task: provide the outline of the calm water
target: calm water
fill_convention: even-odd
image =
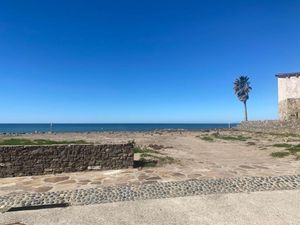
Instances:
[[[230,124],[52,124],[52,128],[50,124],[0,124],[0,133],[23,133],[46,132],[50,132],[48,131],[57,132],[93,132],[116,131],[150,131],[162,129],[177,129],[196,130],[218,128],[228,128]],[[238,124],[231,124],[232,128]]]

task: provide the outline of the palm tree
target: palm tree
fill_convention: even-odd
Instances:
[[[240,76],[239,78],[235,80],[234,85],[235,94],[236,94],[240,101],[244,103],[245,113],[245,121],[248,121],[247,105],[247,101],[249,98],[249,94],[252,89],[251,85],[250,87],[249,77],[245,76]]]

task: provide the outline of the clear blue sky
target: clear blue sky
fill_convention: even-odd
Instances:
[[[218,122],[239,121],[243,119],[243,106],[233,94],[233,80],[243,73],[251,77],[253,89],[249,102],[249,119],[275,119],[277,115],[277,84],[274,73],[300,71],[300,0],[230,0],[224,1],[218,0],[180,0],[109,0],[105,1],[75,0],[47,0],[43,1],[21,0],[2,0],[0,4],[0,91],[1,100],[0,122]]]

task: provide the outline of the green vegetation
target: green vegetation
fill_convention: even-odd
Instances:
[[[290,153],[288,152],[275,152],[271,153],[271,156],[277,158],[283,158],[290,155]]]
[[[138,146],[134,148],[134,153],[150,153],[159,154],[163,154],[161,153],[160,152],[149,148],[144,147],[140,147]]]
[[[213,136],[216,138],[224,140],[233,141],[248,141],[246,140],[250,139],[250,137],[246,137],[241,135],[235,136],[228,136],[224,135],[214,134]]]
[[[12,138],[14,139],[6,139],[0,140],[0,145],[49,145],[66,144],[88,144],[87,142],[82,140],[72,141],[57,141],[41,139],[32,140],[26,139],[16,139]]]
[[[291,147],[287,149],[291,154],[295,154],[299,152],[300,152],[300,145],[296,145],[296,146]]]
[[[161,164],[171,164],[175,162],[175,159],[173,157],[167,156],[165,157],[161,157],[157,158],[159,159]]]
[[[295,156],[296,156],[296,160],[300,160],[300,156],[296,154],[299,152],[300,152],[300,145],[293,145],[295,146],[288,144],[276,144],[272,146],[277,147],[281,147],[286,148],[287,152],[275,152],[271,154],[274,157],[282,158],[291,154]]]
[[[167,156],[160,156],[154,155],[147,153],[142,153],[141,156],[142,159],[144,159],[148,157],[154,159],[155,159],[161,164],[170,164],[175,162],[175,159],[173,157]]]
[[[250,137],[246,137],[241,135],[236,136],[220,135],[219,133],[215,133],[210,136],[209,135],[203,136],[196,136],[196,137],[201,139],[202,140],[210,142],[212,142],[216,139],[218,139],[230,141],[248,141],[246,140],[251,139]],[[255,145],[255,143],[253,142],[248,142],[249,145]]]
[[[290,144],[285,143],[281,143],[279,144],[274,144],[273,147],[285,148],[289,148],[293,146]]]
[[[171,157],[163,155],[161,152],[145,147],[142,147],[138,146],[134,148],[134,153],[136,154],[140,154],[140,160],[135,162],[135,166],[138,167],[154,167],[158,165],[170,164],[175,162],[175,159]]]
[[[202,140],[211,142],[215,141],[213,140],[215,139],[209,136],[196,136]]]
[[[155,157],[151,154],[147,153],[142,153],[140,154],[141,158],[150,157]]]
[[[135,147],[134,149],[134,153],[142,153],[145,151],[140,147]]]
[[[149,160],[142,158],[138,161],[135,161],[134,166],[135,168],[142,167],[156,167],[157,163],[157,161],[153,160]]]

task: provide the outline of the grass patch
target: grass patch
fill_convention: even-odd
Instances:
[[[140,154],[140,159],[134,163],[138,167],[154,167],[158,165],[170,164],[175,162],[175,159],[169,156],[166,156],[159,152],[155,150],[144,147],[140,147],[138,146],[134,148],[134,153],[136,153]]]
[[[155,159],[161,164],[170,164],[175,162],[175,159],[173,157],[167,156],[160,156],[154,155],[147,153],[142,153],[141,156],[142,159],[149,158]]]
[[[41,139],[32,140],[26,139],[5,139],[0,141],[0,145],[48,145],[65,144],[88,144],[88,142],[82,140],[72,141],[56,141]]]
[[[291,154],[295,154],[299,152],[300,152],[300,145],[296,145],[296,146],[291,147],[287,149]]]
[[[283,158],[290,155],[290,153],[288,152],[275,152],[271,153],[271,156],[277,158]]]
[[[250,137],[246,137],[241,135],[237,136],[228,136],[224,135],[214,134],[214,137],[220,139],[230,141],[248,141],[246,140],[250,139]]]
[[[151,154],[147,153],[141,153],[140,156],[141,158],[150,157],[155,157]]]
[[[143,153],[144,152],[142,148],[140,147],[135,147],[134,149],[134,153]]]
[[[290,144],[285,143],[281,143],[279,144],[274,144],[273,147],[285,148],[289,148],[293,146]]]
[[[160,157],[159,159],[160,163],[165,164],[171,164],[175,162],[175,159],[173,157],[167,156],[165,157]]]
[[[134,153],[150,153],[159,154],[163,154],[158,151],[148,148],[144,147],[138,147],[140,146],[134,148]]]
[[[197,137],[200,138],[202,140],[212,142],[214,141],[214,138],[209,136],[201,136],[203,137],[199,136]]]

